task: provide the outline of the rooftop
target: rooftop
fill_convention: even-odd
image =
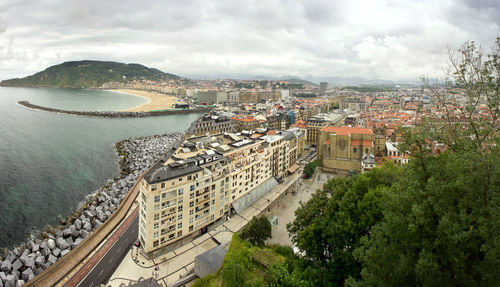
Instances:
[[[361,134],[373,134],[373,131],[369,129],[364,128],[352,127],[337,127],[329,126],[321,129],[321,131],[332,133],[334,133],[337,135],[342,135]]]

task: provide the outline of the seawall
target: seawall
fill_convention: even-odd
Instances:
[[[46,107],[33,104],[26,101],[19,101],[18,104],[33,109],[41,110],[50,112],[67,114],[83,116],[100,117],[122,118],[145,117],[158,116],[162,116],[180,114],[200,113],[204,113],[208,112],[212,110],[212,108],[189,109],[171,110],[156,111],[146,112],[132,112],[110,111],[79,111],[65,110]]]

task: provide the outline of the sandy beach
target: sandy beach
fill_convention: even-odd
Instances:
[[[158,93],[153,92],[149,92],[137,90],[132,90],[120,89],[115,91],[134,95],[146,98],[148,99],[148,102],[142,105],[136,107],[123,110],[121,111],[136,112],[144,112],[156,110],[172,109],[173,103],[185,103],[174,96],[166,95]]]

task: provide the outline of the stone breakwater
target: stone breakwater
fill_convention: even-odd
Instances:
[[[114,146],[120,158],[121,177],[107,180],[105,185],[82,201],[74,213],[61,220],[61,226],[48,226],[36,236],[32,236],[29,242],[20,245],[10,250],[5,250],[0,256],[0,287],[13,287],[20,286],[27,282],[56,262],[60,258],[66,255],[86,238],[114,212],[141,174],[146,171],[148,167],[161,158],[181,141],[183,137],[183,133],[175,133],[166,135],[127,139],[119,142]]]
[[[46,107],[41,106],[30,103],[27,101],[19,101],[18,104],[33,109],[41,110],[50,112],[67,114],[83,116],[100,117],[126,118],[141,117],[161,116],[177,114],[202,113],[211,111],[211,108],[192,109],[176,110],[150,111],[152,112],[134,112],[112,111],[79,111],[65,110]]]

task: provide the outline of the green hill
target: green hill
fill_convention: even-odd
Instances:
[[[108,82],[117,82],[128,83],[128,81],[145,79],[155,81],[162,80],[179,79],[176,75],[165,73],[157,69],[151,68],[138,64],[127,64],[115,62],[83,60],[85,61],[72,61],[49,67],[45,70],[30,76],[6,80],[0,82],[0,86],[44,87],[65,88],[84,88],[99,87]]]

